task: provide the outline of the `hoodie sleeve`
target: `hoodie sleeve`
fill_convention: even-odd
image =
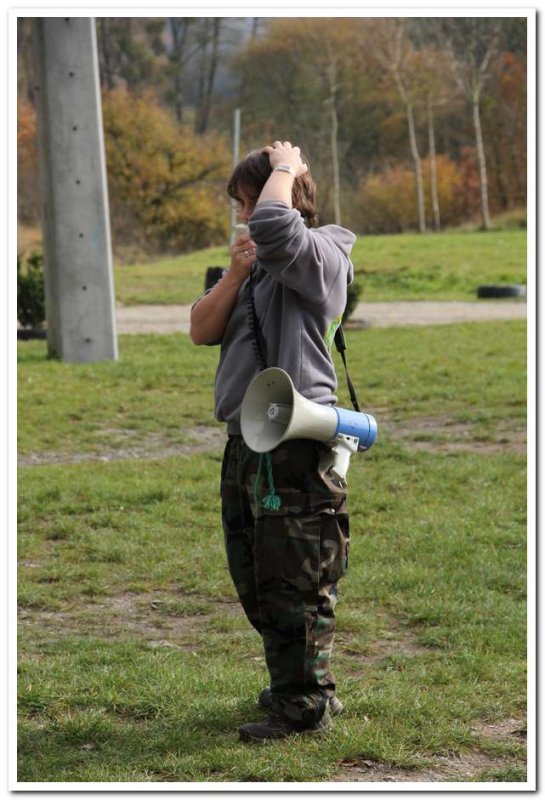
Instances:
[[[315,229],[307,228],[299,211],[289,208],[285,203],[278,201],[266,201],[258,204],[249,222],[250,234],[256,245],[256,255],[259,264],[280,282],[314,303],[324,303],[340,274],[344,274],[346,283],[352,281],[353,269],[349,255],[356,238],[352,232],[339,226],[331,225]]]

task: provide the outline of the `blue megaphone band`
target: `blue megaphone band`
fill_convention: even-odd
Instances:
[[[340,433],[358,438],[359,439],[358,450],[368,450],[373,444],[377,435],[377,424],[375,418],[371,415],[362,412],[358,412],[334,406],[336,412],[338,417],[338,423],[335,435]]]

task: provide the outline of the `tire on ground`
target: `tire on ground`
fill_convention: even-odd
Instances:
[[[477,287],[477,298],[495,298],[518,297],[526,297],[526,285],[516,285],[500,284],[498,285],[484,285]]]

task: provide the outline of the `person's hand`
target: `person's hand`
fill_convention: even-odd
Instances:
[[[241,282],[248,277],[252,265],[255,260],[256,252],[256,246],[254,241],[247,235],[243,235],[235,240],[234,244],[230,247],[231,253],[231,261],[230,268],[235,276],[240,279]]]
[[[275,141],[272,146],[267,146],[261,151],[269,155],[270,164],[272,168],[281,165],[288,165],[294,169],[296,177],[299,177],[308,171],[308,166],[302,161],[299,147],[293,145],[288,141],[283,142]]]

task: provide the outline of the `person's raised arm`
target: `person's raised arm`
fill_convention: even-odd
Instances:
[[[282,201],[292,208],[292,192],[294,180],[308,171],[308,166],[302,161],[299,147],[293,147],[289,141],[283,143],[276,141],[273,145],[263,148],[263,152],[268,154],[272,170],[271,174],[267,180],[258,198],[257,203],[265,201]]]
[[[294,181],[303,178],[309,169],[301,157],[299,148],[285,142],[276,141],[273,145],[262,149],[268,155],[272,170],[257,200],[255,209],[250,219],[250,231],[257,247],[259,265],[279,282],[317,305],[326,301],[339,274],[344,273],[348,282],[354,272],[349,256],[356,237],[352,232],[337,226],[311,231],[306,225],[301,211],[294,207],[292,197]]]
[[[239,293],[240,287],[248,276],[255,257],[255,244],[249,236],[245,235],[238,238],[231,248],[231,262],[229,268],[210,292],[205,295],[193,306],[190,316],[190,337],[194,344],[199,345],[210,344],[220,341]]]

